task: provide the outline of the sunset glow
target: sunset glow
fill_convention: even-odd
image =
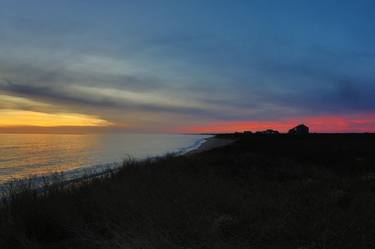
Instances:
[[[57,113],[53,114],[49,113],[43,113],[30,111],[12,110],[6,110],[0,110],[0,127],[25,126],[55,127],[56,126],[85,126],[89,127],[96,126],[107,126],[112,123],[94,116],[85,115],[72,113]]]
[[[226,132],[272,128],[284,131],[299,123],[306,123],[315,132],[374,132],[375,98],[374,69],[375,65],[375,47],[373,1],[347,1],[341,4],[319,0],[312,3],[304,1],[239,1],[234,4],[230,1],[224,1],[219,4],[192,0],[182,4],[177,1],[163,1],[152,5],[145,0],[135,4],[128,1],[91,1],[78,4],[74,1],[26,1],[21,4],[16,1],[5,1],[0,9],[0,106],[0,132],[5,131],[2,127],[21,127],[33,126],[33,132],[46,127],[78,127],[92,131],[92,126],[108,132],[145,132],[149,133],[202,132]]]
[[[328,133],[337,132],[341,133],[348,132],[375,132],[375,115],[349,115],[347,116],[327,116],[305,117],[296,118],[288,120],[272,121],[237,121],[219,122],[198,126],[182,127],[178,129],[179,132],[204,133],[216,133],[220,132],[227,133],[231,132],[256,131],[260,131],[268,129],[275,129],[281,132],[286,132],[291,128],[301,123],[304,123],[312,128],[311,132],[323,132]]]

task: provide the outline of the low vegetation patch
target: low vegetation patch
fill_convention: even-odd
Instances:
[[[237,142],[227,146],[203,153],[186,156],[170,156],[142,162],[127,161],[119,172],[63,187],[47,186],[41,195],[38,191],[26,188],[11,195],[0,207],[0,248],[49,248],[101,248],[164,248],[293,248],[297,249],[328,248],[375,248],[375,192],[374,159],[375,137],[371,135],[324,135],[296,136],[236,135]]]

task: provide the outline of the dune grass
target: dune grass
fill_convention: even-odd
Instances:
[[[141,162],[127,161],[119,172],[83,181],[79,184],[47,186],[42,195],[29,188],[25,188],[12,194],[0,207],[0,248],[138,248],[305,248],[375,248],[375,188],[374,159],[375,137],[371,135],[313,135],[304,137],[278,136],[236,135],[237,142],[227,146],[203,153],[186,156],[170,156]],[[233,137],[233,135],[222,135],[222,137]]]

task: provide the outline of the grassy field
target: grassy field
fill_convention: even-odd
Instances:
[[[238,139],[234,144],[203,153],[186,156],[170,156],[151,161],[139,162],[125,162],[121,171],[99,179],[83,181],[79,186],[71,187],[54,186],[47,188],[45,194],[41,195],[26,189],[21,193],[14,195],[0,207],[0,248],[29,248],[96,248],[100,249],[113,248],[193,248],[290,248],[301,249],[324,248],[343,248],[364,249],[375,248],[375,136],[369,134],[357,135],[342,135],[277,136],[255,135],[221,135],[220,137]]]

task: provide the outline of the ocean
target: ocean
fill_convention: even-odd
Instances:
[[[79,175],[88,170],[101,170],[112,167],[118,167],[124,159],[134,159],[139,160],[164,155],[168,153],[176,153],[180,154],[196,148],[200,146],[208,136],[200,135],[131,134],[78,134],[0,134],[0,184],[15,180],[27,178],[34,176],[43,176],[55,173],[63,172],[71,178],[77,177]]]

